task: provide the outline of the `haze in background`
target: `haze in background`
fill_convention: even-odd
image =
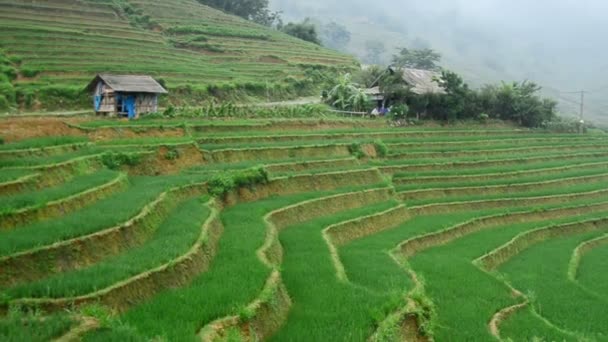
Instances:
[[[542,85],[546,94],[558,99],[563,116],[578,116],[580,94],[569,93],[586,89],[586,119],[608,125],[608,23],[605,19],[608,15],[608,1],[602,0],[509,0],[378,0],[374,1],[352,0],[271,0],[272,9],[282,11],[286,20],[299,20],[310,17],[323,23],[336,22],[345,26],[352,34],[351,40],[344,50],[357,56],[365,63],[368,58],[368,46],[370,41],[382,41],[387,51],[379,57],[382,63],[389,63],[391,55],[400,47],[420,48],[431,47],[443,55],[442,65],[463,75],[471,85],[479,85],[490,82],[532,80]]]

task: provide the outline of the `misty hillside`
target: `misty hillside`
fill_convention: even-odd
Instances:
[[[585,90],[586,119],[608,123],[608,80],[603,76],[608,74],[608,46],[603,43],[608,32],[608,26],[602,17],[608,8],[608,3],[598,0],[579,2],[564,0],[553,1],[550,6],[544,2],[512,1],[436,0],[432,1],[410,0],[379,0],[371,4],[363,0],[323,1],[271,0],[273,7],[284,12],[286,18],[292,20],[310,17],[324,24],[335,22],[345,26],[351,33],[351,40],[344,50],[355,55],[369,63],[368,42],[383,42],[385,50],[379,61],[387,64],[397,47],[423,48],[430,47],[443,54],[443,66],[462,74],[472,85],[479,85],[490,82],[532,80],[542,85],[546,94],[559,100],[562,115],[578,116],[580,95],[573,92]]]

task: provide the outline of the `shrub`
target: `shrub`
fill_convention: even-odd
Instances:
[[[485,113],[481,113],[478,117],[478,121],[482,123],[486,123],[489,119],[490,117],[489,115]]]
[[[210,194],[217,197],[221,197],[236,188],[234,180],[232,176],[228,174],[221,174],[215,176],[209,181],[208,185]]]
[[[409,107],[405,104],[397,104],[391,108],[391,118],[394,120],[402,120],[406,119],[409,111]]]
[[[366,156],[365,155],[362,149],[362,147],[360,143],[352,143],[348,148],[349,152],[355,157],[359,159],[360,159]]]
[[[223,173],[215,176],[208,182],[209,193],[214,196],[218,197],[222,197],[231,191],[241,187],[244,187],[267,183],[269,177],[267,171],[262,167],[258,167],[250,169],[237,171],[229,173]]]
[[[0,65],[0,73],[5,75],[11,80],[13,80],[17,78],[17,72],[15,68],[9,65]]]
[[[141,156],[137,154],[128,154],[120,152],[107,152],[102,155],[102,163],[108,168],[114,170],[120,169],[123,166],[133,166],[138,165],[141,161]]]
[[[167,107],[162,114],[163,116],[167,117],[172,118],[176,116],[176,111],[174,106],[171,105]]]
[[[3,96],[8,103],[15,103],[17,98],[16,91],[12,84],[7,82],[4,82],[0,83],[0,96]]]
[[[389,151],[388,147],[383,141],[379,140],[375,140],[374,142],[374,146],[378,157],[379,157],[383,158],[387,156]]]
[[[178,149],[175,147],[170,147],[165,155],[165,159],[170,160],[175,160],[179,158],[180,157],[180,153]]]
[[[25,77],[34,77],[38,75],[41,71],[38,69],[31,67],[23,67],[20,69],[20,73]]]
[[[8,100],[5,95],[1,95],[0,93],[0,111],[6,111],[10,110],[11,104]]]

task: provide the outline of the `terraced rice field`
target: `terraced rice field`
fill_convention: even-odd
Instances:
[[[144,122],[127,125],[113,121],[53,123],[54,129],[23,139],[6,130],[0,132],[9,142],[0,146],[0,341],[82,340],[87,341],[211,341],[220,340],[327,341],[491,341],[495,340],[608,341],[608,266],[608,135],[571,135],[507,128],[388,128],[378,121],[334,120],[207,122],[193,120],[185,122]]]
[[[82,91],[96,73],[110,73],[147,74],[163,80],[177,99],[190,96],[192,100],[203,100],[210,95],[219,95],[222,91],[247,90],[256,94],[280,93],[283,89],[308,88],[309,84],[298,83],[305,78],[306,68],[351,68],[356,64],[353,58],[205,6],[194,0],[163,2],[148,0],[0,0],[0,19],[2,26],[0,33],[0,64],[6,59],[15,72],[7,74],[18,93],[19,100],[29,106],[34,106],[34,98],[41,97],[66,100],[78,97],[81,105],[89,102]],[[137,24],[138,18],[148,18],[148,24]],[[12,101],[16,94],[2,94]],[[40,100],[46,107],[49,101]]]

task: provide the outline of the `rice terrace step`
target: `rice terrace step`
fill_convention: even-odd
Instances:
[[[30,329],[34,340],[70,338],[87,341],[118,340],[290,340],[383,341],[392,340],[490,340],[494,338],[526,340],[540,334],[563,340],[602,340],[606,332],[601,310],[608,298],[600,271],[608,242],[608,167],[608,136],[549,133],[541,130],[452,130],[424,127],[379,129],[373,121],[326,120],[322,123],[290,121],[244,121],[235,127],[250,127],[247,131],[191,129],[179,132],[179,137],[159,135],[155,127],[171,123],[130,123],[137,135],[110,139],[100,132],[122,127],[120,121],[65,121],[78,128],[73,135],[16,138],[0,146],[0,314],[0,338],[13,341]],[[581,303],[596,314],[592,320],[570,320],[564,310],[576,310]],[[221,127],[222,122],[190,121],[191,127]]]

